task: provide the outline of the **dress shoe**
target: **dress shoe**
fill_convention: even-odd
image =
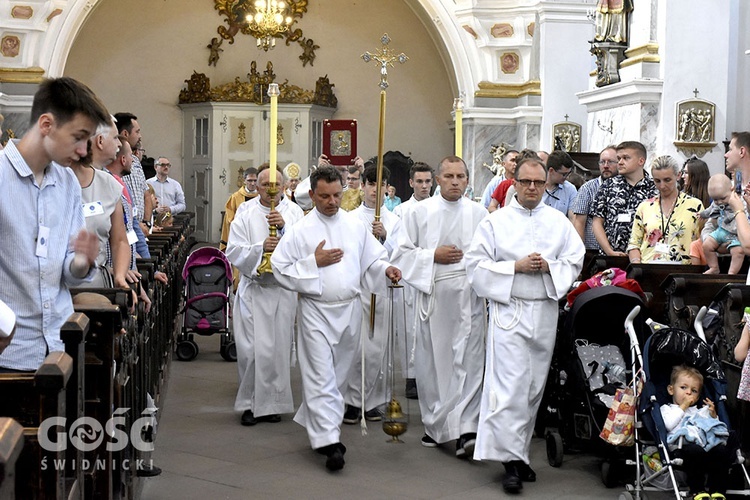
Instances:
[[[368,421],[381,421],[382,419],[382,413],[377,407],[365,412],[365,419]]]
[[[282,417],[278,414],[269,414],[271,415],[266,415],[258,417],[256,417],[257,422],[276,423],[280,422]]]
[[[154,477],[159,475],[162,473],[162,469],[153,465],[149,466],[151,467],[137,469],[136,475],[139,477]]]
[[[519,460],[516,464],[516,468],[519,478],[524,482],[536,482],[536,475],[535,471],[529,465]]]
[[[471,458],[473,455],[476,443],[476,433],[467,433],[460,436],[456,443],[456,457],[464,459],[465,458]]]
[[[407,378],[405,388],[405,396],[407,399],[411,399],[415,400],[418,399],[418,392],[416,382],[416,380],[412,378]]]
[[[346,451],[346,447],[340,442],[322,448],[321,451],[327,456],[326,464],[326,468],[331,471],[337,471],[343,469],[345,464],[344,455]]]
[[[255,425],[259,422],[258,421],[254,416],[252,410],[245,410],[242,415],[241,418],[241,425],[246,426],[251,426]]]
[[[505,472],[502,477],[502,483],[503,489],[506,493],[513,494],[519,493],[523,486],[523,484],[518,474],[518,470],[516,464],[512,462],[504,464],[505,468]]]
[[[421,439],[421,442],[422,446],[429,448],[435,448],[439,445],[438,444],[435,440],[426,434],[425,433]]]
[[[361,408],[350,405],[346,405],[345,412],[343,418],[343,423],[350,425],[359,423],[361,416]]]

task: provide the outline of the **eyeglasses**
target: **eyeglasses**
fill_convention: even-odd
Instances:
[[[520,179],[516,179],[516,182],[525,188],[528,188],[532,186],[538,187],[540,188],[544,186],[546,181],[544,180],[540,180]]]
[[[564,173],[559,171],[555,171],[559,174],[564,178],[567,178],[573,171],[574,170],[570,170]]]
[[[607,165],[617,165],[619,161],[615,160],[600,160],[599,162],[598,160],[598,165],[602,166]]]
[[[157,163],[157,166],[166,167],[171,167],[171,163]]]

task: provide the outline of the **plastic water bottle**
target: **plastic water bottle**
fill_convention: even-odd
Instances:
[[[617,364],[613,364],[607,360],[604,365],[604,373],[607,377],[610,383],[620,382],[622,385],[626,385],[626,372],[625,368]]]

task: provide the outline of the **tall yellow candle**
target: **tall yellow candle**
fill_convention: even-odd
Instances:
[[[277,83],[270,83],[268,90],[268,94],[270,98],[270,144],[269,161],[270,165],[269,182],[272,184],[276,182],[277,154],[277,137],[278,105],[279,87]]]
[[[455,155],[462,158],[462,110],[463,104],[461,98],[455,98],[454,101],[455,127]]]

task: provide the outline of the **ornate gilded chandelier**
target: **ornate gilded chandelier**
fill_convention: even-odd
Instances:
[[[275,48],[276,39],[278,35],[287,31],[292,22],[292,17],[284,15],[286,7],[286,5],[283,1],[271,0],[256,0],[255,5],[255,13],[247,16],[250,32],[257,40],[257,46],[265,51]]]

